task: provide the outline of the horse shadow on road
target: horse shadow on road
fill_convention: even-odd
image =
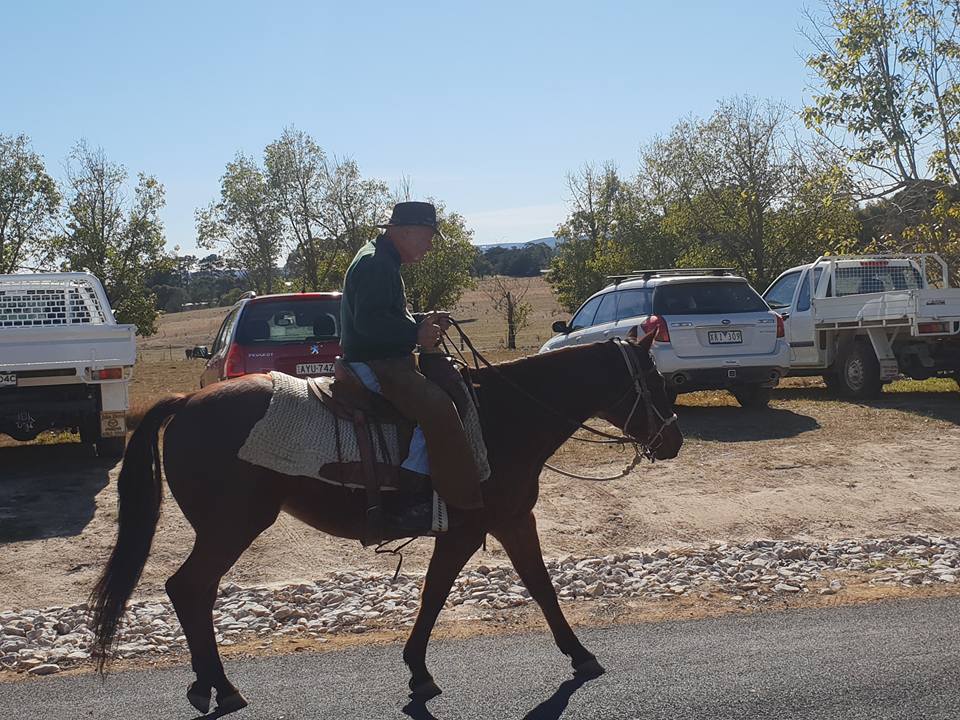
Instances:
[[[12,542],[79,535],[92,519],[96,509],[96,495],[109,483],[109,473],[117,461],[99,460],[88,447],[78,442],[46,445],[21,445],[0,447],[0,543]]]
[[[568,706],[571,697],[585,684],[596,678],[591,676],[576,676],[563,682],[552,695],[544,700],[523,716],[522,720],[559,720]],[[401,709],[405,715],[415,720],[440,720],[429,711],[423,701],[413,700]]]
[[[697,406],[677,405],[675,408],[684,436],[708,441],[754,441],[790,438],[820,428],[819,424],[814,418],[789,410],[778,408],[770,408],[750,410],[729,406]]]

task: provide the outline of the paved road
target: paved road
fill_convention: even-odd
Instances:
[[[829,610],[777,612],[709,620],[663,623],[584,631],[581,636],[607,667],[607,675],[584,684],[569,678],[565,662],[546,635],[491,637],[433,644],[431,668],[445,693],[424,706],[405,705],[405,675],[398,646],[359,648],[343,652],[279,657],[230,663],[229,671],[252,705],[230,717],[239,720],[402,718],[406,714],[418,720],[462,718],[597,719],[695,719],[699,720],[816,718],[936,720],[960,718],[960,651],[958,647],[960,598],[882,604]],[[183,696],[190,675],[185,667],[167,670],[113,674],[102,684],[93,677],[52,677],[24,683],[0,684],[0,718],[54,720],[117,718],[144,720],[194,717]]]

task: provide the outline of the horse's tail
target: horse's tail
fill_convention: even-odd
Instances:
[[[118,532],[116,542],[108,562],[90,595],[89,604],[92,616],[92,628],[95,634],[93,650],[98,659],[98,669],[103,672],[108,653],[114,644],[118,628],[127,603],[140,578],[149,553],[158,520],[162,494],[161,458],[159,448],[159,432],[166,420],[180,410],[187,400],[187,396],[180,395],[161,400],[146,412],[128,443],[117,483],[118,501]]]

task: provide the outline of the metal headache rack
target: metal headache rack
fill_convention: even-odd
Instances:
[[[11,275],[0,276],[0,327],[31,327],[93,324],[99,325],[107,322],[94,286],[84,274],[65,274]]]
[[[670,269],[651,269],[631,271],[627,274],[606,276],[606,279],[616,284],[631,279],[639,279],[648,280],[654,277],[699,276],[728,276],[737,274],[734,268],[672,268]]]

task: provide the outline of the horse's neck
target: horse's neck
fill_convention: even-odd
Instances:
[[[608,355],[603,345],[589,345],[529,357],[478,371],[476,379],[482,389],[481,414],[490,413],[486,420],[512,430],[504,439],[538,452],[544,460],[554,453],[576,430],[578,426],[605,407],[608,383],[601,382]]]

